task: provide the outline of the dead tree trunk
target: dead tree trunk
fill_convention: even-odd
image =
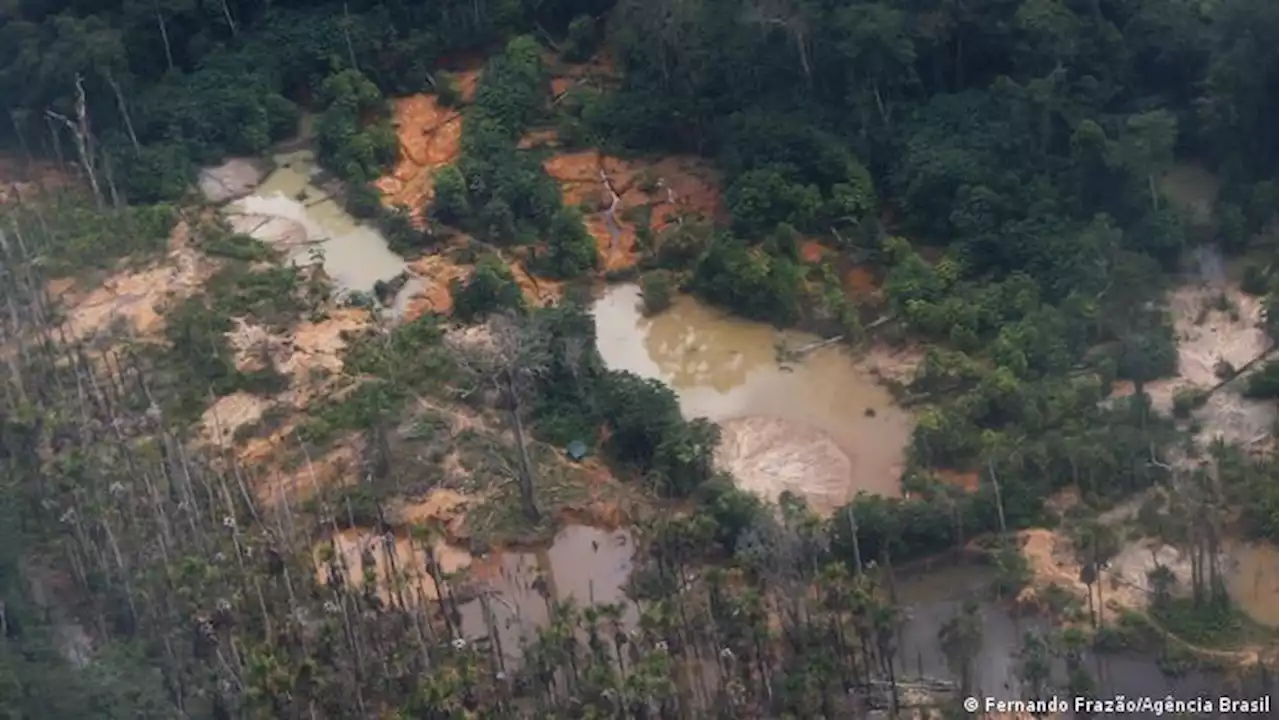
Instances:
[[[82,76],[77,73],[75,81],[77,93],[76,107],[76,121],[74,122],[65,116],[50,109],[46,109],[46,116],[59,121],[70,130],[76,141],[77,152],[88,177],[99,210],[104,207],[104,201],[95,168],[92,138],[87,113],[87,105]]]
[[[140,151],[140,144],[135,131],[120,85],[109,70],[104,72],[104,77],[112,89],[116,98],[118,109],[122,117],[128,135],[134,150],[136,156]]]
[[[521,406],[518,393],[515,387],[514,379],[508,370],[506,380],[508,400],[519,457],[521,465],[519,483],[522,509],[527,519],[536,525],[540,520],[540,512],[537,506],[534,491],[535,482],[531,463],[528,454],[528,450],[522,420],[520,416]]]
[[[158,0],[153,0],[153,8],[164,47],[168,70],[172,72],[175,68],[172,52],[171,44],[167,30],[167,24],[161,11]]]

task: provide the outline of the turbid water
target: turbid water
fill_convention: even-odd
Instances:
[[[504,654],[513,660],[521,655],[521,645],[533,639],[538,628],[547,625],[550,602],[572,602],[578,606],[623,603],[620,623],[633,626],[637,616],[634,605],[626,601],[624,590],[632,569],[635,547],[630,533],[570,524],[561,530],[547,549],[527,551],[505,551],[477,557],[437,540],[431,550],[439,572],[435,577],[427,569],[428,554],[423,544],[398,535],[379,536],[367,531],[345,531],[334,537],[334,545],[345,564],[349,583],[362,586],[368,577],[377,581],[377,594],[385,604],[415,605],[422,602],[434,603],[451,594],[458,601],[462,635],[472,640],[488,636],[484,606],[476,596],[485,595]],[[328,540],[315,547],[317,578],[322,583],[328,579]],[[388,588],[389,571],[393,564],[404,581],[396,594]],[[371,558],[374,564],[366,566],[365,558]]]
[[[1006,604],[992,600],[993,571],[983,566],[960,565],[902,577],[895,582],[896,604],[906,619],[897,637],[899,677],[924,677],[958,679],[939,646],[939,630],[962,611],[966,600],[977,603],[981,643],[971,663],[973,694],[1004,699],[1028,698],[1029,692],[1020,685],[1024,661],[1017,657],[1027,635],[1044,636],[1052,630],[1048,621],[1040,616],[1011,614]],[[1131,653],[1119,654],[1086,652],[1081,660],[1097,683],[1096,697],[1111,697],[1121,693],[1128,697],[1181,698],[1212,696],[1228,690],[1220,677],[1194,671],[1172,676],[1164,672],[1154,656]],[[1233,697],[1260,697],[1265,694],[1275,695],[1275,685],[1269,678],[1241,677],[1242,688],[1230,690]],[[1062,697],[1067,686],[1066,664],[1060,658],[1052,661],[1051,684]]]
[[[274,156],[276,167],[251,194],[232,203],[228,208],[228,216],[235,230],[249,234],[281,250],[295,263],[308,264],[321,257],[324,269],[341,291],[370,294],[379,281],[389,281],[408,269],[405,260],[390,250],[386,241],[376,229],[353,218],[319,183],[321,174],[311,150],[304,149]],[[398,298],[401,303],[414,289],[407,285]]]
[[[706,417],[722,425],[723,438],[717,462],[733,472],[741,486],[772,498],[785,489],[803,495],[819,512],[831,512],[861,491],[897,496],[905,446],[913,428],[911,416],[895,404],[892,397],[845,349],[835,345],[820,348],[784,368],[778,361],[776,343],[796,348],[819,339],[799,332],[779,332],[769,325],[743,320],[709,307],[688,296],[677,297],[669,310],[648,319],[641,312],[639,287],[629,284],[611,286],[594,306],[598,347],[608,367],[663,381],[676,392],[685,417]]]

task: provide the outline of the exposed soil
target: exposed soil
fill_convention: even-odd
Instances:
[[[1101,611],[1107,620],[1117,618],[1122,610],[1143,610],[1148,606],[1150,588],[1147,573],[1159,563],[1169,568],[1178,580],[1178,585],[1188,587],[1191,580],[1191,560],[1171,546],[1152,541],[1126,544],[1101,573],[1105,606]],[[1037,528],[1018,532],[1017,539],[1033,573],[1033,582],[1019,595],[1018,602],[1038,606],[1044,588],[1054,583],[1082,599],[1087,599],[1088,587],[1080,580],[1082,565],[1076,558],[1070,540],[1051,530]]]
[[[464,281],[469,278],[473,270],[470,266],[460,265],[444,254],[435,254],[421,257],[409,263],[410,273],[424,281],[422,289],[409,299],[405,311],[405,319],[411,321],[428,312],[446,315],[452,311],[453,302],[450,287],[452,281],[456,279]]]
[[[232,158],[217,166],[205,168],[199,172],[197,184],[201,192],[210,202],[221,203],[240,198],[251,193],[262,181],[267,173],[267,163],[261,160],[250,158]]]
[[[918,346],[892,346],[877,344],[867,350],[861,359],[863,366],[873,375],[882,381],[891,385],[904,386],[910,383],[915,377],[924,357],[924,349]]]
[[[418,94],[393,100],[393,122],[399,141],[399,156],[391,173],[377,180],[374,185],[382,192],[384,205],[405,205],[416,223],[422,225],[424,218],[423,214],[433,195],[434,173],[440,168],[453,162],[459,155],[463,120],[461,108],[441,106],[435,94]],[[472,69],[455,74],[465,103],[473,98],[480,70]]]
[[[0,154],[0,205],[14,204],[32,201],[41,194],[79,185],[78,179],[70,173],[59,169],[55,163],[46,161],[27,161],[5,154]]]
[[[271,405],[270,401],[260,396],[244,392],[238,392],[219,398],[202,414],[201,424],[203,437],[208,441],[225,447],[232,442],[235,433],[240,427],[258,422]]]
[[[120,322],[124,330],[135,337],[153,337],[163,330],[164,320],[161,310],[166,303],[183,299],[196,293],[218,266],[194,247],[188,222],[180,221],[172,231],[166,256],[140,269],[124,269],[112,274],[91,290],[83,290],[78,282],[64,278],[50,281],[48,290],[51,297],[60,298],[66,310],[67,332],[72,339],[83,340],[104,333]]]
[[[604,155],[593,149],[556,154],[544,161],[544,168],[561,186],[564,204],[583,206],[587,229],[597,241],[602,270],[608,272],[634,267],[640,258],[636,245],[637,234],[634,213],[642,207],[650,210],[649,227],[655,233],[682,221],[685,216],[717,217],[722,213],[718,175],[703,160],[686,157],[667,157],[652,161],[630,161]]]
[[[831,437],[815,429],[773,418],[749,417],[721,422],[722,440],[715,453],[715,463],[719,469],[732,473],[738,487],[775,503],[784,491],[804,498],[817,513],[827,515],[852,499],[854,463]]]
[[[981,482],[980,473],[976,471],[960,471],[949,469],[934,470],[934,474],[940,482],[960,488],[969,493],[973,493],[979,490]]]
[[[1165,414],[1172,413],[1175,394],[1184,389],[1208,390],[1221,385],[1215,369],[1220,360],[1228,363],[1239,370],[1266,351],[1271,343],[1265,332],[1257,326],[1261,316],[1261,300],[1242,292],[1235,286],[1224,281],[1180,286],[1169,296],[1168,304],[1178,345],[1178,376],[1150,382],[1143,388],[1151,398],[1153,408]],[[1247,445],[1268,434],[1276,415],[1275,404],[1248,400],[1241,397],[1234,383],[1217,390],[1193,415],[1203,428],[1198,439],[1204,444],[1216,437]],[[1112,398],[1126,397],[1135,391],[1132,382],[1120,382],[1113,387]]]
[[[422,544],[400,534],[380,535],[364,530],[344,530],[313,548],[316,567],[316,580],[322,585],[328,582],[329,568],[323,557],[331,542],[335,555],[335,561],[340,568],[344,565],[347,582],[352,585],[362,585],[366,574],[363,556],[368,554],[374,557],[374,577],[378,578],[378,595],[385,604],[399,603],[400,598],[393,598],[386,581],[392,574],[392,557],[399,573],[405,577],[404,594],[403,598],[406,605],[417,604],[422,598],[431,601],[440,599],[436,583],[426,571],[429,556]],[[472,564],[470,553],[440,541],[433,542],[432,555],[443,578],[466,569]],[[449,587],[447,580],[439,590]]]
[[[553,76],[550,83],[552,102],[557,102],[570,90],[578,86],[589,84],[599,87],[611,87],[620,78],[611,58],[606,52],[601,52],[585,63],[563,63],[555,53],[548,51],[543,54],[543,65],[549,68]]]

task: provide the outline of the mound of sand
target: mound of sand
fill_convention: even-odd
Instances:
[[[308,230],[302,222],[294,219],[273,215],[250,213],[233,213],[227,213],[227,219],[234,232],[250,236],[261,241],[274,248],[286,251],[301,247],[309,240]]]
[[[199,172],[197,184],[201,192],[210,202],[221,203],[240,198],[252,192],[262,181],[266,174],[262,161],[249,158],[232,158],[220,165],[203,169]]]
[[[715,464],[718,469],[732,473],[739,487],[775,503],[783,491],[787,491],[804,498],[816,512],[826,515],[851,500],[855,493],[852,461],[828,435],[814,428],[773,418],[756,416],[721,422],[722,440],[715,454]]]

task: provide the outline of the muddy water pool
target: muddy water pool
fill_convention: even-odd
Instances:
[[[275,168],[250,195],[235,201],[228,206],[227,215],[235,230],[249,234],[281,250],[295,263],[308,264],[322,257],[324,269],[340,291],[371,294],[377,282],[391,280],[408,269],[405,260],[389,249],[387,242],[376,229],[355,219],[318,184],[321,172],[316,164],[313,151],[305,149],[274,156]],[[404,302],[417,288],[412,278],[397,296],[396,307],[402,309]]]
[[[835,345],[819,348],[793,364],[779,365],[776,344],[799,347],[819,339],[799,332],[781,332],[768,325],[735,318],[686,296],[677,297],[668,311],[646,318],[640,310],[640,290],[635,284],[612,285],[594,306],[598,347],[608,367],[663,381],[676,392],[685,417],[706,417],[722,425],[723,437],[718,462],[734,473],[742,487],[771,497],[786,489],[802,495],[820,512],[831,512],[861,491],[897,496],[904,454],[913,426],[911,415],[896,405],[889,393],[844,349]]]

